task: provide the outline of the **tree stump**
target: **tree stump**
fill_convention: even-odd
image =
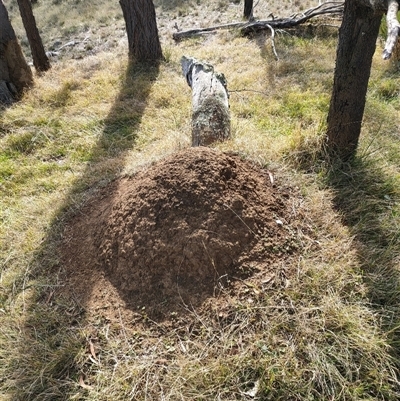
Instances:
[[[215,72],[212,65],[190,58],[183,56],[181,60],[182,70],[187,82],[192,89],[192,105],[193,109],[192,118],[192,146],[207,146],[230,138],[230,119],[227,84],[226,80],[223,74]]]

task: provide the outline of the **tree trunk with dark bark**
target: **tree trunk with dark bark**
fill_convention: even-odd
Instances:
[[[158,33],[155,9],[152,0],[120,0],[120,4],[122,9],[125,21],[129,46],[129,53],[132,58],[138,62],[155,61],[162,59],[163,56]]]
[[[29,42],[33,60],[34,68],[39,72],[44,72],[51,68],[50,63],[45,51],[36,23],[35,18],[33,14],[32,6],[30,0],[17,0],[21,16],[27,36]]]
[[[0,0],[0,104],[10,104],[20,96],[23,90],[33,84],[33,79],[32,72],[24,57],[19,43],[16,37],[3,2]]]
[[[224,75],[220,73],[215,72],[212,65],[199,61],[193,58],[188,58],[184,56],[181,60],[182,70],[187,82],[192,89],[192,105],[193,109],[192,118],[192,146],[207,146],[230,138],[230,118],[227,85]]]
[[[336,155],[343,159],[347,159],[355,154],[360,134],[373,55],[375,51],[376,43],[383,12],[375,9],[357,0],[346,0],[342,24],[340,29],[333,88],[328,117],[327,143],[328,153]]]
[[[251,20],[253,17],[253,0],[244,0],[244,17],[247,19]]]

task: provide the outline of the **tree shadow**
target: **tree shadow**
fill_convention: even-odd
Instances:
[[[345,225],[349,228],[351,234],[355,239],[354,244],[363,274],[371,307],[379,317],[384,335],[386,335],[392,348],[393,355],[398,362],[400,354],[400,231],[395,222],[396,212],[396,201],[399,197],[399,189],[394,178],[389,176],[371,157],[358,156],[353,160],[336,168],[331,169],[328,175],[328,185],[334,192],[333,200],[335,209],[339,212]]]
[[[9,391],[9,400],[54,400],[79,399],[85,392],[84,376],[79,366],[83,366],[88,355],[83,355],[81,350],[88,346],[88,335],[83,329],[85,322],[85,299],[79,299],[73,291],[65,293],[63,280],[67,277],[68,273],[61,262],[60,248],[64,240],[63,236],[66,223],[75,215],[81,213],[81,206],[117,175],[123,169],[125,160],[124,156],[136,143],[138,131],[151,89],[159,74],[159,65],[136,64],[131,61],[127,67],[121,89],[105,121],[103,130],[97,143],[93,148],[85,171],[65,198],[63,206],[54,218],[46,234],[41,247],[36,251],[28,273],[24,280],[29,283],[30,290],[23,286],[20,290],[24,299],[24,312],[15,323],[10,322],[19,334],[18,338],[14,338],[15,350],[7,361],[6,375],[0,381]],[[87,295],[90,295],[92,282],[85,283]],[[99,172],[104,172],[103,179],[98,180]]]

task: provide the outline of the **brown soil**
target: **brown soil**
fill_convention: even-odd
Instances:
[[[65,289],[76,297],[88,310],[111,320],[120,317],[130,321],[139,313],[161,321],[169,314],[199,306],[207,299],[230,287],[235,280],[247,277],[258,271],[268,271],[275,262],[296,249],[295,238],[290,227],[289,191],[272,186],[269,173],[234,155],[226,154],[212,149],[199,147],[186,149],[132,177],[116,180],[99,193],[67,224],[61,249],[63,264],[67,274]]]

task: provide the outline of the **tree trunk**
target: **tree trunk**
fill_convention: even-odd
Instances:
[[[398,51],[398,47],[397,45],[398,41],[398,37],[400,30],[400,24],[397,18],[397,16],[399,9],[399,4],[397,0],[388,0],[388,8],[386,20],[387,22],[387,38],[384,49],[383,54],[383,59],[387,60],[391,57],[393,50],[395,53],[397,61],[399,56]]]
[[[252,20],[253,16],[253,0],[245,0],[244,3],[244,17],[247,19]]]
[[[23,90],[33,84],[33,79],[32,72],[25,59],[8,16],[8,14],[3,2],[0,0],[0,103],[5,104],[10,104],[19,97]]]
[[[129,53],[132,58],[138,62],[155,61],[162,59],[163,56],[158,34],[155,10],[152,0],[120,0],[120,4],[122,9],[125,21],[128,38],[129,49]]]
[[[36,23],[35,18],[33,14],[32,7],[30,0],[17,0],[21,16],[25,29],[30,46],[31,51],[33,60],[34,67],[38,72],[42,72],[47,71],[50,67],[50,63],[48,58],[45,52],[39,32]]]
[[[181,58],[182,71],[189,85],[192,89],[192,104],[193,108],[192,121],[192,146],[207,146],[219,141],[224,141],[230,137],[230,120],[227,84],[224,75],[215,72],[213,66],[199,61],[193,58],[186,58],[185,56]]]
[[[328,116],[327,145],[329,154],[335,154],[344,160],[353,156],[357,148],[366,99],[366,95],[373,55],[375,50],[378,33],[383,13],[381,10],[375,10],[370,6],[365,5],[361,2],[356,0],[346,0],[342,24],[340,29],[333,88]]]

